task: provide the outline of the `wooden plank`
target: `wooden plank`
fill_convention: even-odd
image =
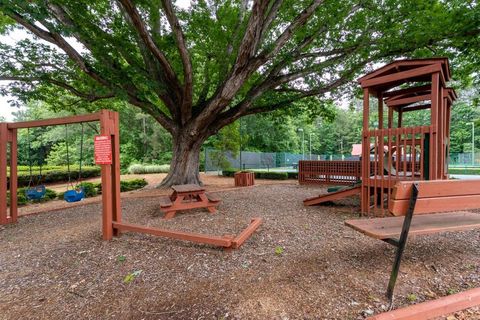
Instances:
[[[159,199],[160,207],[163,208],[170,207],[172,206],[172,202],[169,197],[162,197]]]
[[[388,91],[383,93],[383,96],[387,98],[386,101],[396,99],[396,97],[401,96],[407,94],[409,94],[421,92],[428,92],[432,89],[430,85],[421,85],[423,86],[418,86],[402,89],[392,91]]]
[[[407,71],[399,72],[384,76],[374,78],[367,80],[361,82],[361,86],[364,88],[370,87],[378,85],[384,85],[412,78],[426,75],[431,74],[435,72],[442,72],[441,64],[432,64],[427,66],[418,68],[411,69]]]
[[[179,193],[197,192],[201,191],[205,191],[205,188],[194,184],[187,184],[183,185],[175,185],[171,187],[173,190]]]
[[[207,197],[209,202],[221,202],[221,199],[215,195],[211,193],[206,193],[206,197]]]
[[[114,222],[112,227],[121,231],[125,231],[141,233],[150,234],[156,236],[199,243],[206,244],[223,247],[231,247],[232,243],[232,239],[223,237],[214,236],[188,232],[174,231],[164,229],[148,227],[143,226],[134,224],[124,223],[118,223]]]
[[[477,288],[447,296],[438,299],[417,304],[403,308],[384,313],[368,318],[370,320],[405,320],[434,319],[441,316],[445,316],[452,313],[479,305],[480,305],[480,288]]]
[[[412,221],[409,233],[411,235],[421,235],[432,234],[440,232],[458,231],[469,230],[480,228],[480,214],[468,212],[456,212],[452,213],[440,213],[433,215],[425,215],[415,216]],[[346,220],[344,224],[370,237],[377,239],[386,239],[399,237],[402,229],[404,217],[389,217],[387,218],[357,219],[353,220]]]
[[[387,104],[390,107],[398,106],[402,105],[402,106],[411,104],[413,103],[422,101],[431,100],[431,95],[429,94],[425,95],[417,96],[405,98],[388,101]]]
[[[414,214],[424,214],[449,211],[459,211],[480,208],[480,194],[475,195],[443,197],[425,198],[418,199],[415,206]],[[389,211],[396,216],[405,215],[408,209],[409,200],[396,200],[392,199],[389,203]]]
[[[247,239],[251,237],[251,236],[258,228],[262,223],[262,219],[260,218],[253,218],[251,221],[250,225],[244,230],[236,237],[233,239],[232,244],[232,248],[239,248]]]
[[[417,181],[419,191],[418,198],[427,198],[452,196],[480,195],[480,180],[434,180],[430,181]],[[402,181],[395,185],[392,198],[398,200],[409,200],[412,192],[412,186],[414,182]]]
[[[361,188],[359,185],[358,187],[352,188],[348,188],[348,189],[317,196],[316,197],[308,198],[303,201],[305,206],[309,206],[316,205],[323,203],[323,202],[339,200],[349,196],[356,195],[361,193]]]
[[[20,122],[8,123],[8,129],[31,128],[37,127],[52,126],[78,123],[99,121],[101,117],[101,111],[96,113],[92,113],[83,115],[72,116],[57,118],[41,120],[28,121]]]

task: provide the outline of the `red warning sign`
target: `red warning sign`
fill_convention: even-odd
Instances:
[[[99,135],[94,137],[94,153],[95,163],[98,165],[108,165],[112,164],[112,147],[111,136],[107,135]]]

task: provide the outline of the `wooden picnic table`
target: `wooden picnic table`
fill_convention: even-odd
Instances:
[[[176,185],[172,186],[173,192],[169,197],[161,198],[160,203],[161,211],[165,213],[164,219],[170,219],[174,217],[177,211],[199,208],[206,208],[211,213],[215,213],[217,207],[221,201],[221,200],[205,192],[205,188],[194,184],[186,184],[184,185]]]

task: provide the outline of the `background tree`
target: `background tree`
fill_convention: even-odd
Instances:
[[[379,1],[375,0],[254,0],[224,1],[200,0],[187,9],[180,9],[169,0],[109,0],[87,1],[52,0],[42,1],[0,0],[0,32],[22,27],[35,36],[31,39],[25,39],[13,45],[0,44],[0,80],[12,81],[2,90],[24,101],[32,98],[49,101],[58,108],[76,109],[85,102],[92,103],[85,108],[94,109],[111,105],[111,100],[122,100],[139,108],[150,115],[172,135],[172,166],[164,184],[200,183],[198,173],[200,148],[206,139],[243,116],[307,104],[323,106],[320,100],[340,87],[346,92],[350,89],[345,85],[359,73],[368,70],[371,63],[402,56],[428,56],[448,53],[452,58],[470,56],[470,63],[455,65],[467,78],[471,65],[478,65],[479,21],[479,6],[476,1],[402,0]],[[71,95],[58,102],[59,90]]]

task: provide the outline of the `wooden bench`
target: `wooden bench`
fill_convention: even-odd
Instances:
[[[398,182],[394,187],[389,204],[389,211],[396,217],[347,220],[344,224],[370,237],[384,241],[396,247],[396,256],[393,266],[387,291],[387,296],[392,304],[394,287],[399,270],[401,260],[406,243],[409,234],[416,235],[423,235],[436,233],[469,230],[480,228],[480,214],[469,212],[458,212],[459,211],[480,208],[480,180],[438,180],[434,181],[419,181],[415,182],[409,181]],[[443,211],[455,211],[457,212],[437,213]],[[416,215],[415,220],[412,215]]]
[[[159,199],[160,207],[163,208],[167,208],[172,206],[172,200],[171,202],[170,198],[166,197],[163,197]]]
[[[221,202],[221,199],[215,195],[210,193],[206,193],[206,195],[209,201],[213,203],[216,203]]]

